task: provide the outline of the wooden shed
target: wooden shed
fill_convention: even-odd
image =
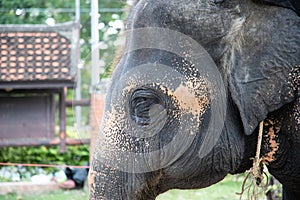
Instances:
[[[61,151],[65,151],[66,145],[69,141],[66,137],[66,93],[68,88],[75,88],[76,80],[77,65],[79,57],[79,23],[73,22],[66,22],[68,23],[58,24],[53,26],[43,25],[1,25],[0,28],[0,146],[51,145],[60,145]],[[59,123],[59,137],[55,136],[55,122]]]

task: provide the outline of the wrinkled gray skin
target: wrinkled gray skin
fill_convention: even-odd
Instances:
[[[296,66],[300,64],[300,18],[292,7],[286,8],[275,1],[269,0],[272,4],[251,0],[227,0],[221,1],[205,0],[140,0],[133,7],[129,15],[127,30],[146,27],[162,27],[181,32],[191,37],[204,47],[216,64],[219,71],[222,75],[227,92],[227,110],[224,126],[221,134],[211,152],[202,158],[198,157],[202,139],[209,122],[208,117],[211,113],[210,106],[206,107],[205,114],[201,117],[202,122],[192,143],[184,154],[170,165],[157,170],[143,173],[128,173],[108,165],[101,158],[101,149],[98,144],[89,177],[91,199],[105,199],[109,200],[120,199],[154,199],[159,194],[173,188],[190,189],[207,187],[223,179],[228,173],[233,174],[243,172],[251,167],[252,161],[249,159],[254,157],[256,146],[259,121],[264,120],[264,135],[262,149],[262,155],[270,171],[284,186],[284,199],[300,199],[300,135],[300,105],[299,70]],[[143,63],[162,63],[170,66],[174,55],[158,50],[144,49],[124,54],[115,71],[112,78],[112,84],[106,100],[106,112],[111,110],[113,96],[109,94],[114,88],[119,87],[115,82],[129,70]],[[155,90],[147,91],[147,88],[139,88],[139,100],[146,110],[136,108],[136,112],[147,112],[147,107],[155,101],[165,106],[172,108],[169,97],[160,93],[156,94]],[[121,145],[123,138],[122,127],[117,127],[117,116],[114,125],[114,120],[105,123],[106,130],[114,130],[109,140]],[[170,122],[176,120],[169,116],[167,122],[168,126],[164,128],[158,138],[161,146],[178,124]],[[147,118],[147,114],[131,112],[132,117],[140,126]],[[128,142],[123,146],[126,150],[135,147],[137,152],[142,152],[143,145]],[[137,103],[129,108],[134,110]],[[158,100],[152,97],[153,93],[157,96]]]

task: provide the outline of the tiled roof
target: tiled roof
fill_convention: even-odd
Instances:
[[[6,31],[5,29],[0,31],[0,84],[3,82],[33,81],[56,80],[70,80],[74,79],[74,69],[72,72],[72,64],[74,64],[72,56],[72,41],[63,35],[53,30],[48,31],[24,30],[26,31],[18,30],[15,31],[11,30]]]

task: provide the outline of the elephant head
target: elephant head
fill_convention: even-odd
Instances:
[[[299,166],[300,156],[295,153],[300,146],[299,134],[299,71],[296,66],[300,63],[300,19],[297,15],[296,1],[213,0],[140,0],[135,2],[129,14],[126,27],[127,40],[123,54],[113,74],[111,83],[106,99],[104,116],[94,155],[89,177],[91,199],[154,199],[159,194],[173,188],[187,189],[207,187],[223,179],[228,173],[235,174],[250,168],[256,149],[257,127],[259,122],[265,120],[265,137],[262,151],[271,171],[293,195],[300,186]]]

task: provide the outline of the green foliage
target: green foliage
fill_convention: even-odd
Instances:
[[[45,7],[45,0],[38,1],[28,0],[16,0],[12,1],[0,1],[0,8],[4,9],[6,10],[2,12],[0,16],[0,23],[3,24],[13,24],[34,23],[43,23],[47,17],[45,13],[41,13],[37,11],[33,13],[23,12],[25,11],[21,9],[36,7]]]
[[[47,18],[54,18],[58,22],[64,22],[69,21],[74,19],[75,8],[75,0],[68,0],[64,1],[58,0],[13,0],[9,1],[0,1],[0,6],[1,10],[0,21],[1,24],[44,24]],[[73,12],[56,12],[54,8],[69,8],[74,10]],[[86,7],[89,3],[86,1],[81,1],[82,7]],[[32,9],[29,12],[28,9]]]
[[[0,162],[11,163],[21,163],[44,164],[67,165],[75,165],[80,166],[85,164],[89,162],[89,146],[85,145],[80,145],[76,146],[67,146],[67,152],[62,154],[59,151],[59,147],[56,146],[50,147],[43,146],[39,147],[7,147],[1,148],[0,155]],[[51,172],[56,171],[56,169],[50,168],[45,168],[46,171]],[[29,169],[29,171],[35,171],[30,169]]]

